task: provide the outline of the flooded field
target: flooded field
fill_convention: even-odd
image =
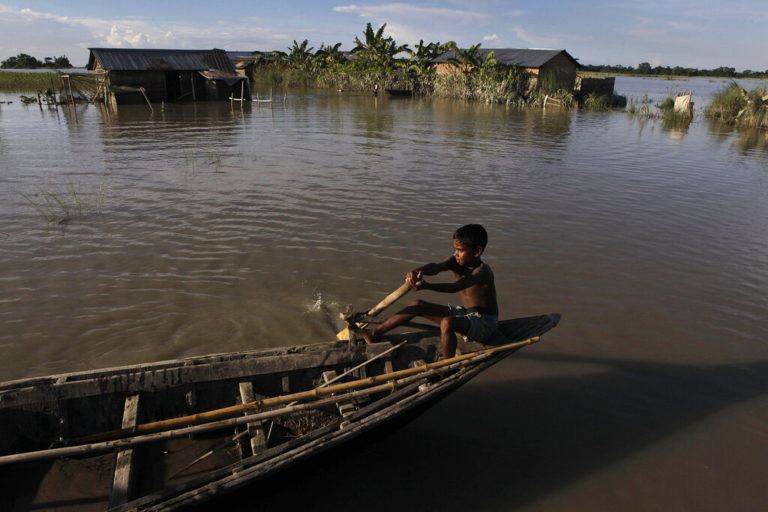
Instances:
[[[490,232],[486,259],[495,270],[502,318],[559,311],[562,324],[541,342],[490,370],[406,428],[302,475],[302,492],[279,487],[271,494],[259,491],[260,503],[303,510],[322,493],[336,509],[415,510],[765,510],[768,506],[768,320],[768,137],[765,132],[734,132],[699,118],[684,129],[623,114],[520,110],[480,104],[291,91],[270,107],[221,103],[126,107],[111,113],[93,105],[53,110],[15,102],[0,107],[0,380],[259,347],[291,345],[330,338],[339,329],[338,312],[351,303],[363,310],[399,286],[410,268],[451,255],[451,232],[463,223],[482,222]],[[617,80],[618,93],[641,92],[644,84]],[[449,302],[453,297],[421,292],[422,298]]]

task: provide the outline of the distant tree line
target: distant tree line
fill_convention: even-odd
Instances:
[[[605,73],[616,73],[642,75],[686,76],[691,77],[699,76],[733,78],[768,78],[768,70],[762,71],[745,70],[741,72],[737,72],[733,67],[722,66],[714,69],[702,69],[677,66],[673,67],[667,66],[660,66],[652,67],[650,63],[646,62],[642,62],[637,67],[617,65],[582,65],[582,70],[587,71]]]
[[[25,53],[21,53],[16,56],[3,60],[0,64],[0,68],[9,69],[25,69],[48,68],[69,68],[73,67],[69,60],[66,56],[54,57],[46,57],[41,61],[34,57]]]

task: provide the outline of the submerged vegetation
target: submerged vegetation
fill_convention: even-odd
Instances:
[[[52,88],[58,81],[57,75],[52,73],[28,73],[20,72],[0,71],[0,91],[13,92],[41,90]]]
[[[414,48],[397,44],[393,38],[384,36],[385,24],[375,30],[369,22],[360,36],[355,36],[355,47],[350,53],[339,52],[340,43],[330,46],[323,45],[313,54],[306,39],[301,43],[294,41],[288,51],[255,54],[252,76],[255,83],[270,87],[286,87],[297,86],[331,88],[341,91],[376,91],[390,89],[407,90],[417,95],[481,101],[511,105],[544,106],[544,97],[556,97],[562,101],[553,103],[569,108],[573,105],[572,88],[573,77],[559,77],[555,74],[543,76],[541,80],[533,80],[531,75],[523,69],[499,64],[492,51],[482,56],[479,44],[461,50],[453,41],[445,43],[420,41]],[[452,49],[454,55],[447,61],[455,68],[453,73],[436,73],[430,61]]]
[[[768,128],[768,88],[758,88],[748,91],[734,82],[733,82],[715,96],[712,102],[705,110],[705,115],[712,119],[745,128]]]
[[[45,190],[39,189],[32,193],[18,192],[48,223],[62,224],[67,223],[73,219],[82,217],[93,212],[101,214],[106,194],[109,188],[109,184],[106,180],[104,175],[95,192],[90,194],[79,191],[71,181],[68,185],[55,190]]]
[[[692,99],[693,91],[688,91],[668,90],[667,95],[660,103],[656,104],[652,103],[647,94],[638,102],[632,99],[627,107],[627,113],[632,116],[636,116],[645,118],[662,119],[667,125],[681,127],[688,126],[692,120],[694,111]]]

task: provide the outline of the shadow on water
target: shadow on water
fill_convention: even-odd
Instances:
[[[472,509],[511,510],[544,498],[589,475],[636,454],[659,441],[723,409],[768,394],[768,361],[739,365],[698,366],[540,355],[526,358],[530,362],[559,365],[569,363],[605,366],[602,371],[588,375],[528,378],[477,384],[459,391],[406,428],[382,438],[364,440],[351,449],[322,456],[299,468],[245,489],[216,503],[215,508],[244,509],[238,503],[257,503],[266,510],[280,508],[284,510],[467,510]]]

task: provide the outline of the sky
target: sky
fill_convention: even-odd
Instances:
[[[66,55],[75,66],[87,64],[89,47],[221,49],[230,50],[286,50],[295,41],[307,39],[315,51],[323,44],[342,43],[341,50],[351,50],[369,21],[375,29],[386,23],[385,33],[401,44],[455,41],[461,48],[480,43],[482,48],[538,48],[565,49],[582,64],[637,65],[643,61],[656,65],[709,69],[724,66],[761,71],[768,70],[768,0],[658,0],[612,1],[502,0],[379,2],[346,3],[342,0],[288,0],[268,2],[257,0],[229,0],[222,3],[172,0],[93,1],[89,0],[0,1],[0,61],[23,52],[38,58]]]

